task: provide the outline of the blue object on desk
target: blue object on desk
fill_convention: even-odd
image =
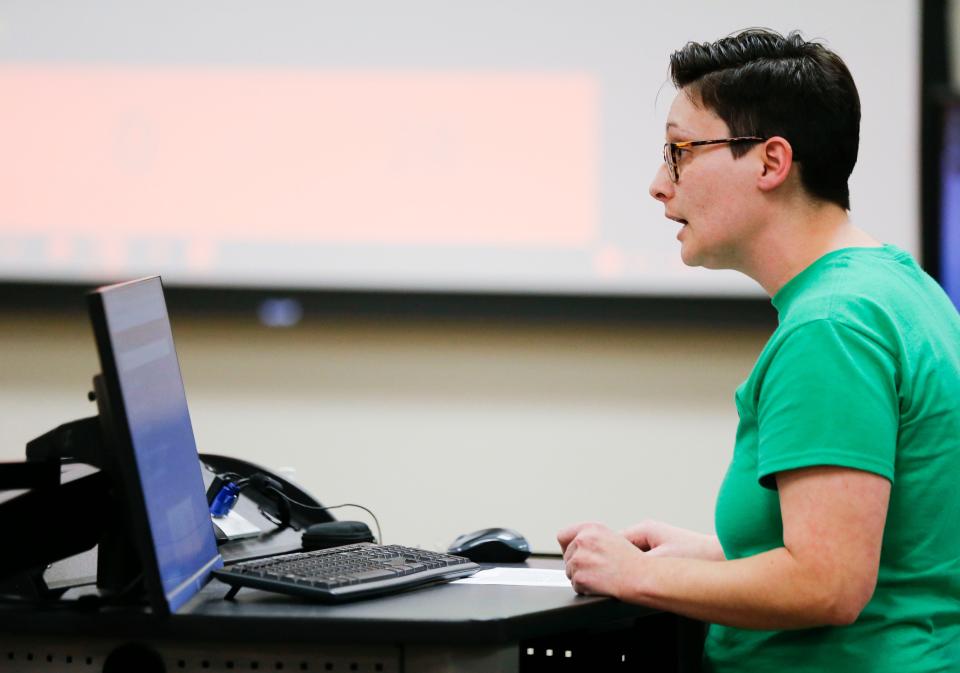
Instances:
[[[221,518],[225,516],[230,512],[237,501],[240,492],[240,488],[235,482],[227,482],[216,496],[210,506],[210,512],[213,517],[217,518]]]

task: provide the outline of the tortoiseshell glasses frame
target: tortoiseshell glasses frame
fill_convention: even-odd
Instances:
[[[671,143],[665,143],[663,149],[663,156],[670,179],[673,183],[677,183],[679,179],[679,164],[680,152],[688,148],[707,145],[752,142],[762,142],[767,139],[757,136],[743,136],[730,138],[707,140],[686,141]]]

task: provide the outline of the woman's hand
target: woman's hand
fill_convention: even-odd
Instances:
[[[725,560],[724,553],[717,537],[673,526],[657,521],[647,520],[626,529],[621,533],[641,551],[648,552],[652,556],[701,559],[706,560]]]
[[[568,528],[558,533],[558,540],[563,550],[567,575],[577,593],[621,597],[627,594],[632,578],[641,571],[643,553],[623,536],[598,523],[584,523]]]

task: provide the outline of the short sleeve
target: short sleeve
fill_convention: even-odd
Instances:
[[[774,355],[759,387],[758,398],[758,480],[766,488],[776,488],[774,474],[785,470],[824,465],[848,467],[875,473],[893,481],[899,418],[897,359],[880,344],[851,327],[824,319],[803,324],[788,334]]]

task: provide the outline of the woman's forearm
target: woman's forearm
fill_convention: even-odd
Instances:
[[[703,535],[704,539],[703,544],[703,553],[701,557],[705,560],[712,561],[724,561],[726,558],[719,539],[716,535]]]
[[[752,629],[785,629],[847,624],[853,622],[865,603],[861,597],[846,589],[842,579],[826,577],[817,569],[801,565],[786,548],[780,548],[751,557],[730,561],[714,561],[694,559],[645,557],[625,584],[623,600],[640,603],[705,621]]]

